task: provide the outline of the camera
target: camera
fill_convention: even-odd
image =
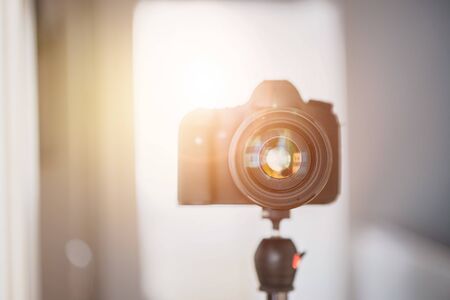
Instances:
[[[340,146],[339,139],[339,123],[329,103],[311,100],[305,104],[296,88],[288,80],[263,81],[254,91],[249,101],[245,104],[234,108],[212,109],[199,109],[191,112],[184,117],[179,128],[178,171],[178,200],[181,205],[234,204],[256,204],[266,208],[278,210],[287,210],[306,204],[324,204],[332,202],[339,193]]]

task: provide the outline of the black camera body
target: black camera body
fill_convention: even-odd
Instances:
[[[178,202],[183,205],[230,204],[257,204],[263,207],[281,210],[290,209],[305,204],[324,204],[332,202],[339,194],[340,153],[339,136],[339,124],[337,118],[333,113],[331,104],[312,100],[305,104],[295,87],[289,81],[264,81],[254,91],[249,101],[244,105],[232,108],[216,109],[198,109],[186,115],[179,126]]]

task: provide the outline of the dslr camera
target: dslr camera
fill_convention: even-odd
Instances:
[[[324,204],[332,202],[339,193],[340,152],[339,145],[339,123],[330,103],[312,100],[305,103],[295,87],[289,81],[264,81],[254,91],[249,101],[244,105],[232,108],[216,109],[198,109],[187,114],[182,121],[179,132],[178,197],[179,204],[185,205],[228,204],[257,204],[267,209],[280,210],[287,210],[306,204]]]

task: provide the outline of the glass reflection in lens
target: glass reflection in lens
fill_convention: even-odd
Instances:
[[[279,136],[271,139],[264,144],[260,153],[260,159],[261,167],[265,174],[273,178],[280,179],[286,178],[296,173],[300,168],[302,160],[300,151],[295,143],[287,137]]]

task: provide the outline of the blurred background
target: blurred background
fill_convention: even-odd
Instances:
[[[450,300],[450,161],[447,154],[450,150],[450,5],[449,1],[388,0],[256,0],[252,1],[98,0],[0,0],[0,300],[121,299],[266,299],[259,290],[252,257],[260,239],[270,235],[270,227],[257,206],[178,207],[177,202],[177,135],[179,123],[184,114],[198,107],[217,108],[245,104],[256,85],[265,79],[290,79],[305,100],[314,99],[332,102],[342,125],[342,150],[341,195],[332,205],[296,208],[280,230],[283,236],[291,237],[300,249],[309,252],[300,267],[290,299],[371,299]]]

